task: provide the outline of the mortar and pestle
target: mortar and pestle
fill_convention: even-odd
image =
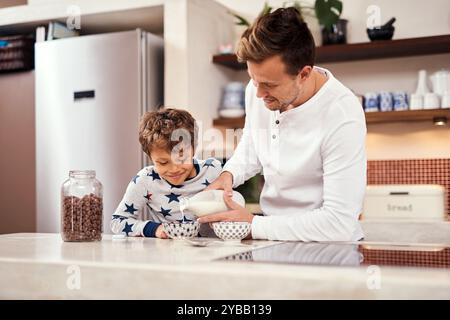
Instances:
[[[382,40],[391,40],[393,36],[395,29],[394,25],[393,24],[396,20],[395,16],[388,21],[388,22],[383,25],[379,27],[369,28],[367,28],[367,32],[368,36],[371,41]]]

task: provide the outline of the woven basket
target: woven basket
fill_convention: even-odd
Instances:
[[[30,70],[34,69],[34,46],[35,40],[34,35],[17,35],[13,36],[0,36],[0,73],[4,73],[9,72]]]

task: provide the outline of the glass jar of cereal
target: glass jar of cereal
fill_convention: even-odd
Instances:
[[[100,241],[102,237],[103,194],[103,188],[101,183],[97,180],[95,171],[89,170],[78,170],[69,172],[69,178],[63,184],[61,188],[61,236],[64,241]]]

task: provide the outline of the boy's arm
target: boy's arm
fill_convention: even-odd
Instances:
[[[155,237],[156,230],[162,224],[149,220],[143,220],[139,219],[139,215],[145,211],[147,201],[145,197],[147,193],[146,187],[144,181],[145,174],[141,172],[136,176],[135,176],[129,184],[122,200],[113,215],[110,226],[113,233],[118,234],[125,234],[128,236],[136,236]]]
[[[125,234],[128,236],[137,236],[152,237],[156,237],[156,232],[157,228],[162,224],[148,220],[139,220],[134,217],[127,217],[124,215],[114,214],[111,223],[111,230],[116,234]]]

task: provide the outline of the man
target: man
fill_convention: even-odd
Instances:
[[[364,113],[358,100],[352,92],[332,76],[330,71],[314,66],[315,46],[313,38],[305,23],[299,20],[297,11],[293,8],[283,8],[259,18],[242,36],[237,51],[238,59],[246,62],[251,80],[246,89],[246,120],[242,138],[234,154],[227,162],[220,176],[208,189],[224,189],[224,198],[231,211],[203,217],[199,222],[228,221],[247,221],[252,223],[252,239],[316,241],[356,241],[364,237],[358,219],[361,212],[366,182],[366,166],[365,143],[366,128]],[[264,216],[256,216],[232,201],[229,195],[231,190],[259,172],[263,172],[265,184],[261,194],[260,203]]]

